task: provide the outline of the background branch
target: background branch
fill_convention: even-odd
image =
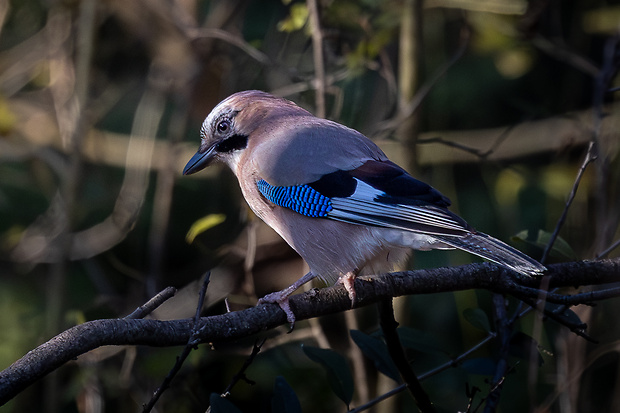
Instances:
[[[192,333],[198,342],[221,343],[248,337],[285,324],[286,316],[275,303],[249,308],[245,310],[201,318],[198,329],[194,330],[194,319],[164,321],[145,319],[108,319],[91,321],[68,329],[30,352],[0,373],[0,404],[4,404],[29,385],[66,363],[91,350],[104,345],[128,345],[169,346],[186,345]],[[479,288],[510,295],[514,285],[513,277],[503,269],[493,264],[483,263],[464,266],[392,273],[374,277],[358,277],[355,284],[358,298],[357,307],[366,306],[386,298],[412,294],[426,294]],[[554,287],[603,284],[620,281],[620,259],[610,260],[572,262],[549,266],[550,285]],[[350,302],[346,291],[340,284],[330,288],[317,289],[291,297],[291,305],[299,321],[310,318],[350,310]],[[528,278],[520,278],[520,284],[535,288],[539,280]]]

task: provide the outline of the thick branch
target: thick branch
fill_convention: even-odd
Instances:
[[[192,333],[193,319],[165,321],[145,319],[106,319],[87,322],[65,331],[30,352],[0,373],[0,405],[5,403],[31,384],[62,365],[91,350],[104,345],[127,345],[168,346],[185,345]],[[539,280],[531,278],[516,278],[496,265],[485,263],[455,267],[394,273],[373,277],[359,277],[355,283],[357,295],[357,307],[365,306],[386,298],[414,294],[426,294],[479,288],[505,294],[517,292],[515,281],[524,286],[536,288]],[[199,332],[196,337],[199,342],[220,343],[250,336],[286,323],[286,316],[276,304],[266,304],[241,311],[201,318]],[[596,285],[620,281],[620,259],[574,262],[549,266],[550,287]],[[331,288],[317,289],[292,297],[290,301],[297,320],[301,320],[344,311],[351,309],[347,291],[340,284]]]

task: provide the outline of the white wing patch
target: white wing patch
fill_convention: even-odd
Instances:
[[[343,221],[423,233],[428,234],[462,236],[469,232],[467,228],[447,211],[438,208],[398,204],[390,204],[377,201],[377,197],[390,196],[381,191],[356,178],[357,185],[355,192],[347,198],[331,197],[332,209],[328,214],[330,218]]]

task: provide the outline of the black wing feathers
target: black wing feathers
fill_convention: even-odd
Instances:
[[[357,186],[356,179],[365,182],[382,193],[375,201],[387,204],[419,205],[431,205],[444,208],[450,206],[450,200],[429,185],[410,176],[406,171],[390,161],[378,161],[370,160],[354,170],[346,171],[338,171],[325,175],[320,179],[308,185],[322,194],[331,198],[335,197],[344,198],[351,196],[355,191]]]
[[[341,170],[325,175],[318,180],[308,185],[323,195],[330,198],[338,197],[341,198],[346,198],[352,195],[355,191],[357,184],[354,178],[351,174],[351,171],[344,171]]]
[[[371,160],[351,172],[352,176],[365,182],[386,194],[377,201],[394,204],[415,205],[431,204],[437,206],[446,207],[451,204],[449,199],[427,184],[414,178],[403,169],[397,165],[390,161],[373,161]]]

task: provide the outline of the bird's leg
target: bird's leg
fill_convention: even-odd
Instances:
[[[355,292],[354,282],[358,272],[356,269],[355,271],[351,271],[344,274],[339,278],[339,282],[343,284],[348,293],[349,297],[351,301],[351,309],[355,306],[357,302],[356,291]]]
[[[285,313],[287,317],[287,321],[291,324],[291,330],[293,329],[295,321],[295,316],[290,307],[289,302],[289,296],[296,290],[303,285],[316,277],[316,275],[311,272],[309,272],[288,287],[280,291],[270,293],[258,300],[258,304],[271,303],[278,304]]]

